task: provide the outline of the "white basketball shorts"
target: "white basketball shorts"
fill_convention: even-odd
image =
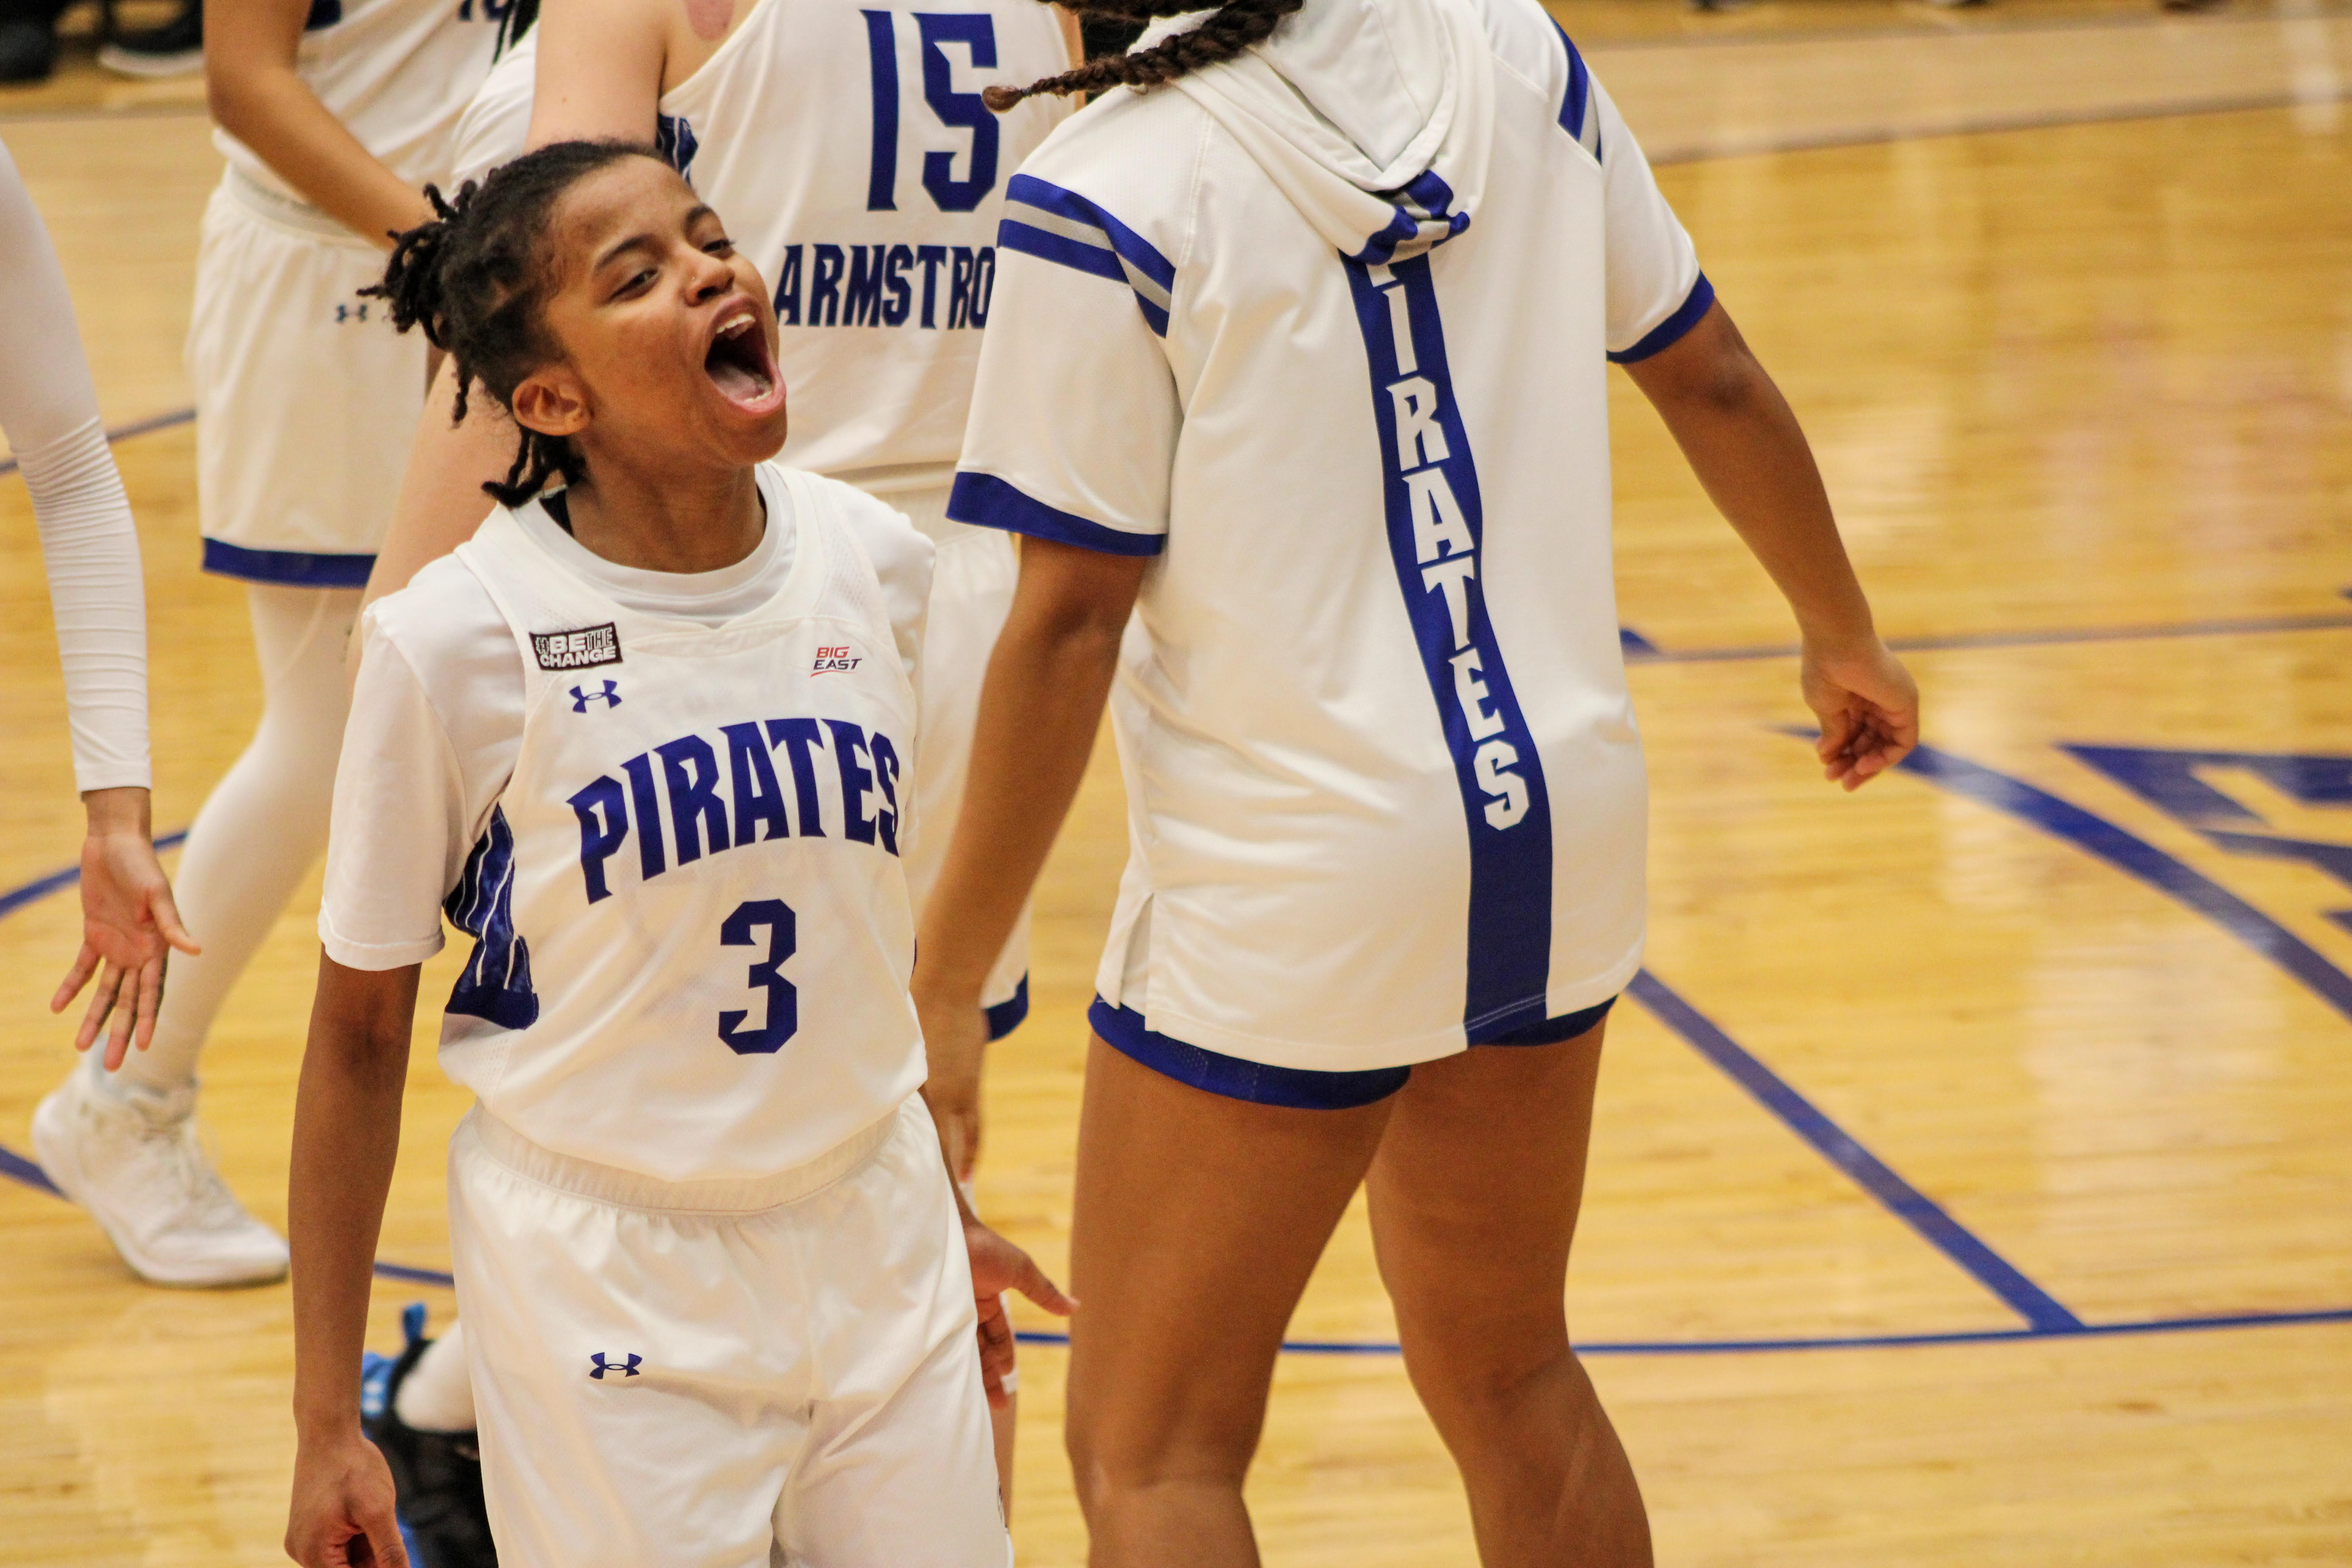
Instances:
[[[199,508],[207,570],[250,580],[326,587],[362,587],[390,519],[424,401],[426,350],[421,332],[395,333],[384,302],[357,293],[382,279],[386,257],[311,208],[286,200],[231,169],[212,197],[204,218],[186,360],[195,395]]]
[[[916,773],[916,834],[904,866],[917,916],[941,873],[961,807],[975,730],[980,696],[991,654],[1008,617],[1018,576],[1018,558],[1010,534],[952,521],[944,516],[948,489],[942,488],[884,494],[877,498],[907,515],[938,546],[920,668],[920,716]],[[1030,914],[1026,905],[982,992],[992,1039],[1009,1033],[1027,1014]]]
[[[486,1497],[498,1551],[507,1568],[1008,1568],[1012,1550],[1000,1509],[967,1257],[931,1120],[912,1096],[896,1114],[811,1165],[761,1181],[669,1184],[550,1152],[476,1110],[452,1141],[449,1184],[454,1271],[479,1423]]]

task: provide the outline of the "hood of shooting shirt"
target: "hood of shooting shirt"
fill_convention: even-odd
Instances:
[[[1419,255],[1469,227],[1483,191],[1490,157],[1494,116],[1494,56],[1472,0],[1309,0],[1246,53],[1179,79],[1174,84],[1229,132],[1325,240],[1353,260],[1379,264]],[[1169,32],[1197,23],[1188,16]]]

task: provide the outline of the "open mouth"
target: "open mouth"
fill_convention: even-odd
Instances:
[[[717,327],[705,361],[706,373],[727,400],[740,405],[756,405],[769,401],[776,389],[777,374],[756,312],[745,306],[728,314]]]

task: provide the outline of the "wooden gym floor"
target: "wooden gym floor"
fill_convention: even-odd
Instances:
[[[1646,1486],[1664,1563],[1682,1564],[2279,1564],[2352,1563],[2352,15],[2307,0],[2176,20],[2138,4],[2049,0],[1963,14],[1828,0],[1775,0],[1719,18],[1634,0],[1572,0],[1560,10],[1649,146],[1724,298],[1806,419],[1887,631],[1909,649],[1929,707],[1918,763],[1849,800],[1813,779],[1782,611],[1623,384],[1616,403],[1621,602],[1655,784],[1651,967],[1613,1025],[1570,1312]],[[0,1564],[246,1564],[276,1561],[291,1447],[287,1291],[161,1292],[133,1283],[92,1227],[14,1157],[0,1188]],[[159,832],[184,826],[251,724],[255,685],[237,590],[195,574],[192,452],[179,361],[197,215],[216,165],[190,85],[120,89],[77,63],[53,86],[0,99],[0,124],[64,250],[110,422],[166,421],[120,443],[151,574]],[[1359,1215],[1343,1229],[1298,1315],[1252,1492],[1270,1563],[1384,1568],[1473,1561],[1456,1482],[1405,1385]],[[31,1108],[66,1069],[68,1032],[41,1005],[75,939],[73,899],[53,877],[78,845],[59,686],[29,510],[13,480],[0,486],[0,714],[11,753],[0,791],[0,1146],[21,1155]],[[1042,895],[1034,1020],[996,1052],[982,1207],[1056,1268],[1063,1258],[1084,1003],[1123,846],[1118,778],[1105,751]],[[232,1183],[275,1222],[312,955],[312,885],[237,994],[205,1064],[205,1121]],[[464,1104],[420,1049],[383,1257],[415,1271],[446,1268],[440,1148]],[[1076,1563],[1083,1541],[1058,1448],[1059,1349],[1028,1350],[1016,1533],[1025,1563]],[[448,1312],[446,1289],[388,1278],[378,1291],[377,1343],[411,1298]]]

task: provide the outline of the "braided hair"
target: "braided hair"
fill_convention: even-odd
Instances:
[[[1031,96],[1094,93],[1120,84],[1145,89],[1171,82],[1199,68],[1234,58],[1270,35],[1284,17],[1298,10],[1305,0],[1228,0],[1202,22],[1147,49],[1102,55],[1074,69],[1017,89],[1002,85],[987,87],[981,95],[989,109],[1002,113]],[[1075,0],[1082,22],[1142,23],[1156,17],[1180,16],[1201,9],[1200,0]]]
[[[386,300],[398,331],[421,328],[429,343],[451,355],[457,389],[452,425],[464,421],[476,382],[509,414],[515,390],[526,377],[561,356],[543,326],[543,308],[559,279],[545,241],[551,214],[561,196],[582,178],[631,157],[660,158],[651,148],[618,141],[572,141],[542,147],[494,169],[480,182],[467,181],[450,201],[435,185],[425,188],[436,217],[398,235],[382,281],[359,292]],[[575,485],[585,476],[585,464],[566,438],[541,434],[519,424],[520,445],[504,482],[486,482],[482,488],[504,506],[522,506],[553,479]]]

